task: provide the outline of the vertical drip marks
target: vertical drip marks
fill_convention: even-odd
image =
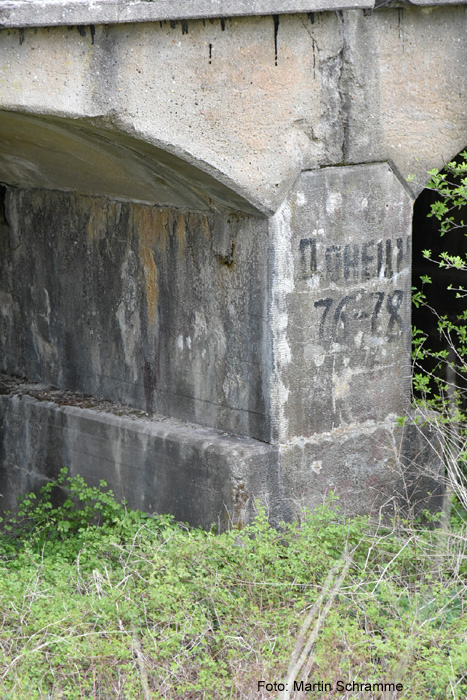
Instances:
[[[220,19],[221,29],[223,31],[225,31],[225,18],[221,17]]]
[[[6,186],[0,183],[0,225],[4,224],[8,225],[8,222],[6,214],[6,202],[5,204],[7,190]]]
[[[213,63],[212,62],[212,45],[210,42],[209,47],[209,64]]]
[[[316,79],[316,43],[314,38],[313,36],[311,37],[312,41],[312,45],[313,61],[313,79]]]
[[[181,21],[182,35],[188,34],[188,21],[184,20]]]
[[[402,44],[402,51],[404,51],[404,29],[403,24],[404,12],[403,8],[399,8],[398,11],[398,31],[399,39]]]
[[[279,15],[273,15],[274,29],[274,40],[275,62],[275,66],[279,65],[278,64],[278,46],[277,39],[279,27]]]
[[[82,25],[77,25],[76,28],[81,37],[85,38],[87,37],[86,26]],[[95,25],[91,24],[90,23],[89,27],[91,38],[91,44],[94,45],[95,29]],[[69,27],[70,30],[73,27]]]

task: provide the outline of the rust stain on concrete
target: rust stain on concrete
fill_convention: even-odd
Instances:
[[[154,256],[154,248],[159,239],[161,238],[160,233],[166,230],[167,215],[161,215],[162,210],[158,210],[151,207],[136,207],[133,211],[133,226],[138,235],[139,249],[139,255],[143,265],[146,294],[148,319],[151,325],[155,323],[157,312],[157,308],[159,292],[158,287],[158,272]],[[165,232],[161,237],[165,239]]]
[[[107,208],[102,198],[89,198],[90,203],[87,230],[88,240],[90,244],[97,242],[106,236],[107,230]]]
[[[211,234],[211,230],[209,224],[208,218],[205,215],[201,216],[200,227],[207,241],[208,239],[209,241]]]
[[[185,213],[181,211],[177,217],[177,221],[175,231],[178,244],[178,256],[184,256],[186,248],[186,226]]]

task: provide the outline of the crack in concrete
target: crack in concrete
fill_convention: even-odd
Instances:
[[[316,79],[316,68],[319,67],[319,56],[320,50],[319,45],[312,31],[309,27],[306,21],[302,19],[302,25],[307,33],[311,39],[312,43],[313,59],[313,78]],[[318,58],[318,60],[316,60],[315,48]]]
[[[344,118],[344,111],[347,101],[344,87],[346,58],[345,53],[344,24],[344,15],[342,11],[336,11],[334,15],[335,19],[331,24],[336,43],[332,48],[325,43],[321,45],[316,38],[314,28],[307,25],[306,21],[302,19],[302,25],[312,42],[313,56],[313,79],[318,78],[322,109],[316,131],[313,136],[322,143],[322,152],[320,156],[321,166],[340,165],[344,164],[346,139],[346,122]],[[326,32],[323,35],[324,39],[328,36]]]
[[[342,125],[342,141],[341,145],[342,165],[346,164],[346,157],[348,149],[349,112],[349,95],[345,85],[346,80],[347,48],[347,42],[345,16],[344,12],[341,10],[335,13],[341,21],[342,27],[342,45],[337,55],[339,75],[337,81],[337,88],[339,99],[339,115]]]

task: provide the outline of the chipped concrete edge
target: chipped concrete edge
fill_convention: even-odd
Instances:
[[[121,0],[0,0],[0,28],[71,25],[108,24],[218,18],[248,16],[303,13],[352,9],[373,9],[375,4],[374,0],[138,0],[134,1]]]

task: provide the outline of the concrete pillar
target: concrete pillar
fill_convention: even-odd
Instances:
[[[410,357],[411,254],[410,248],[412,201],[406,189],[387,163],[327,168],[302,174],[283,205],[270,224],[274,263],[271,288],[271,316],[274,364],[271,416],[274,440],[280,443],[285,491],[304,504],[316,501],[323,492],[332,489],[343,496],[352,511],[369,510],[380,501],[391,479],[390,466],[395,467],[394,440],[393,432],[397,417],[406,414],[410,403],[411,362]]]
[[[336,167],[303,173],[278,213],[272,218],[270,227],[274,250],[274,266],[271,291],[271,311],[275,362],[274,385],[277,398],[273,406],[274,437],[281,442],[300,436],[308,437],[366,421],[384,421],[389,414],[402,414],[407,408],[410,395],[411,213],[412,199],[387,163],[360,166]]]

